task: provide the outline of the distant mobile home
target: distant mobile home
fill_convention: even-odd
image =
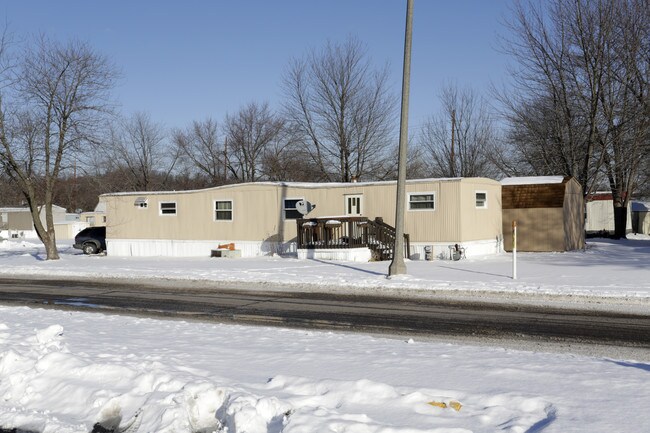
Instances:
[[[295,253],[298,229],[296,220],[303,216],[296,210],[296,203],[305,199],[316,206],[307,218],[333,219],[347,217],[382,218],[385,223],[394,226],[396,193],[396,181],[380,182],[324,183],[261,182],[229,185],[200,190],[171,192],[130,192],[105,194],[99,197],[105,205],[107,220],[107,254],[119,256],[207,256],[218,244],[233,243],[244,257],[280,253]],[[449,246],[457,244],[464,246],[467,256],[491,254],[501,251],[501,186],[499,182],[485,178],[409,179],[406,185],[405,233],[410,235],[410,256],[415,259],[424,258],[426,246],[432,247],[434,255],[442,258],[450,254]]]
[[[584,248],[585,243],[584,228],[584,203],[581,185],[573,177],[549,176],[547,177],[529,177],[507,178],[502,180],[503,231],[504,237],[504,249],[511,252],[513,248],[512,223],[516,220],[517,228],[517,250],[522,251],[538,252],[555,251],[566,251]]]
[[[8,207],[0,208],[0,235],[9,238],[36,238],[37,234],[34,226],[30,208],[22,205],[17,207]],[[55,231],[57,239],[72,239],[76,233],[86,226],[75,219],[76,214],[67,214],[65,208],[53,204],[52,211]],[[43,224],[45,224],[45,210],[43,207],[40,212],[40,218]]]
[[[632,218],[632,229],[635,234],[650,234],[650,202],[631,202]]]
[[[613,201],[612,193],[606,191],[600,192],[590,193],[586,198],[586,213],[585,230],[587,234],[602,233],[613,233],[615,229]],[[627,208],[627,216],[626,231],[629,233],[632,229],[632,211],[631,206]]]
[[[83,212],[80,215],[80,220],[86,223],[88,227],[105,226],[107,219],[105,209],[105,203],[100,201],[96,206],[93,211]]]

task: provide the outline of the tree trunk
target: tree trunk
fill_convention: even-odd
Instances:
[[[49,235],[42,240],[44,244],[46,253],[46,260],[57,260],[60,258],[57,250],[55,236],[53,235]]]
[[[51,203],[48,211],[45,205],[42,207],[32,206],[31,204],[35,199],[28,199],[32,216],[33,224],[39,238],[43,243],[46,253],[46,260],[57,260],[60,258],[56,246],[56,238],[54,228],[51,207]],[[42,210],[46,210],[46,226],[43,226],[40,216]]]
[[[614,222],[615,226],[614,233],[614,237],[617,239],[626,238],[627,211],[627,207],[618,206],[614,206]]]

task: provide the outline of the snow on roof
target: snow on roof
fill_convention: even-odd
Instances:
[[[612,201],[613,199],[613,195],[611,191],[594,191],[596,192],[589,193],[586,198],[586,201],[590,202],[593,201]]]
[[[29,208],[27,207],[2,207],[1,209],[0,207],[0,212],[25,212],[29,211]]]
[[[503,185],[520,185],[543,184],[554,184],[563,183],[564,179],[564,176],[530,176],[528,177],[516,177],[504,178],[499,182]]]
[[[225,185],[202,189],[192,190],[163,191],[118,192],[101,194],[100,197],[113,196],[131,196],[136,195],[141,196],[160,195],[184,193],[194,193],[212,190],[228,189],[248,185],[260,185],[311,189],[326,188],[336,188],[362,186],[385,185],[397,184],[395,179],[388,181],[356,182],[276,182],[264,181],[266,182],[251,182]],[[412,184],[432,182],[457,182],[469,179],[497,182],[487,178],[459,178],[436,178],[410,179],[405,182],[408,184]]]
[[[23,206],[21,207],[2,207],[0,208],[0,212],[31,212],[30,208],[27,206]],[[64,210],[66,209],[62,207],[57,205],[52,204],[52,209],[55,210]]]

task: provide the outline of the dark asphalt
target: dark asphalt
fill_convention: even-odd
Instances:
[[[396,334],[419,334],[431,336],[486,336],[498,338],[521,338],[607,344],[636,347],[650,347],[650,314],[578,310],[544,306],[489,304],[480,302],[430,299],[413,299],[286,291],[260,291],[217,288],[193,287],[191,282],[178,282],[178,287],[172,287],[169,283],[164,287],[143,283],[106,282],[90,283],[77,281],[0,279],[0,304],[105,312],[109,313],[156,316],[212,321],[310,328],[335,329]]]

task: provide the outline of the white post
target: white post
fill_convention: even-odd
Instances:
[[[512,248],[513,259],[512,278],[513,280],[517,279],[517,224],[515,219],[512,223],[513,249]]]

